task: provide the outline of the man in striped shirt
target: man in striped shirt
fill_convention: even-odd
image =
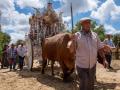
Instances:
[[[11,44],[11,45],[8,49],[7,51],[8,55],[9,67],[10,65],[10,72],[13,68],[15,71],[16,61],[17,51],[15,47],[14,48],[14,44]]]

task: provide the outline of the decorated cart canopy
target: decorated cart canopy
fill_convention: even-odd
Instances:
[[[45,38],[46,37],[52,36],[58,33],[63,31],[64,27],[63,20],[62,22],[62,17],[61,13],[59,14],[56,13],[52,7],[52,3],[49,2],[47,8],[42,12],[40,12],[40,10],[35,8],[36,12],[36,13],[32,15],[29,19],[30,29],[30,35],[31,35],[33,39]]]

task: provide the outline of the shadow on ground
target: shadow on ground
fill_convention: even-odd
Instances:
[[[72,80],[69,80],[71,81],[66,83],[62,81],[62,79],[59,74],[58,69],[55,69],[55,76],[53,76],[52,77],[50,68],[47,68],[46,73],[45,74],[41,74],[40,70],[41,72],[40,68],[34,68],[32,72],[30,71],[25,70],[21,71],[17,71],[15,72],[19,74],[19,76],[21,76],[23,78],[32,78],[30,77],[35,78],[36,78],[37,81],[44,85],[51,87],[55,90],[78,90],[76,86],[75,88],[75,83],[73,79],[74,75],[71,75],[73,76],[69,78]]]

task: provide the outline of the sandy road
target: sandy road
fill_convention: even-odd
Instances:
[[[39,70],[32,72],[26,70],[22,71],[15,71],[9,72],[9,69],[0,69],[0,90],[75,90],[78,88],[75,88],[75,83],[72,82],[68,83],[63,83],[61,79],[56,75],[55,77],[51,76],[50,71],[49,73],[50,69],[49,70],[48,68],[45,75],[41,75],[40,71]],[[96,90],[120,90],[120,60],[118,61],[119,60],[114,60],[112,64],[112,65],[114,68],[114,70],[110,71],[108,71],[102,67],[102,66],[98,64],[97,67],[97,81],[98,81],[96,85],[95,86]]]

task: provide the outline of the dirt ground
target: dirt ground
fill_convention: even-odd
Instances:
[[[9,69],[0,69],[0,90],[78,90],[78,86],[76,80],[76,79],[68,83],[63,83],[61,78],[58,75],[59,71],[60,70],[56,69],[56,75],[53,77],[49,71],[51,71],[50,70],[49,66],[48,68],[45,75],[42,75],[40,72],[40,68],[36,68],[38,65],[37,66],[35,61],[35,66],[36,70],[35,68],[33,72],[31,72],[26,70],[20,71],[11,71],[10,73]],[[105,69],[99,64],[97,64],[97,81],[95,85],[95,90],[120,90],[120,60],[113,60],[112,65],[114,68],[115,69],[110,71]],[[75,78],[75,76],[73,73],[72,78]]]

